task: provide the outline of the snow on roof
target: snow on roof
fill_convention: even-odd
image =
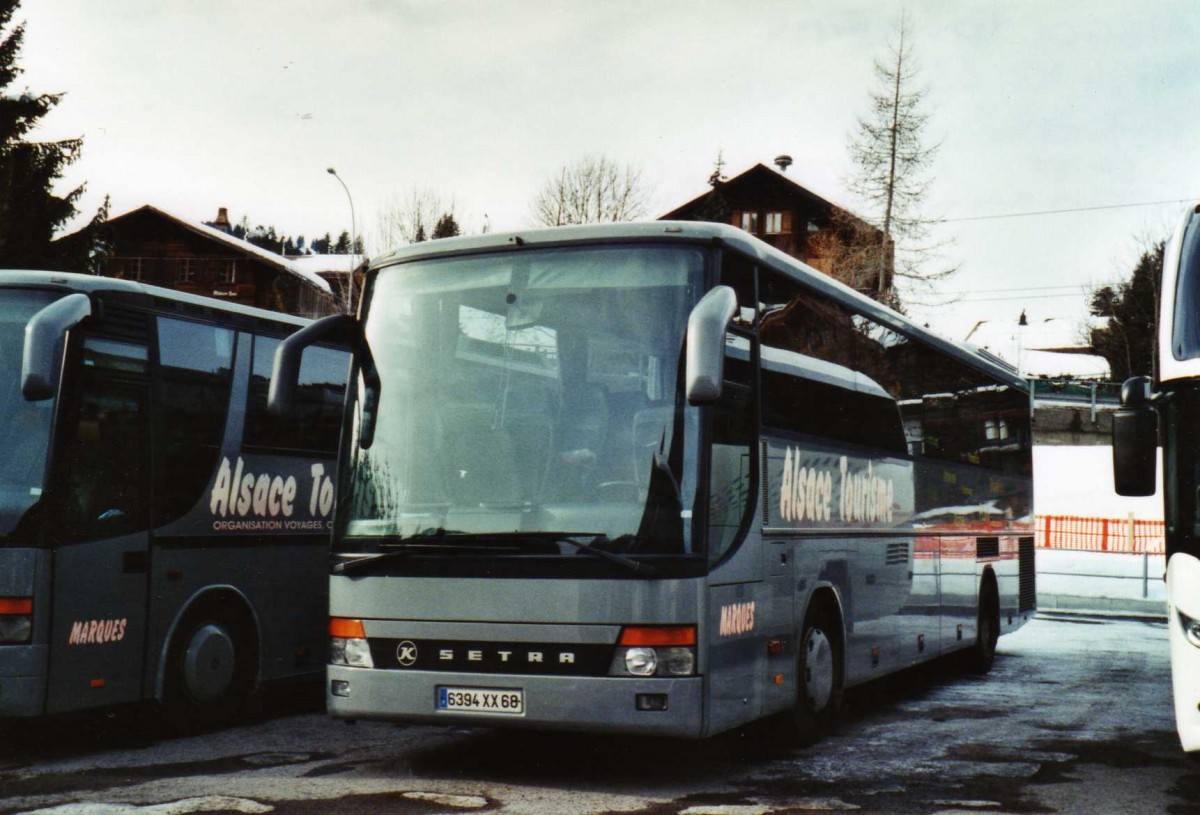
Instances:
[[[1039,320],[1030,320],[1023,326],[1018,320],[1004,321],[979,321],[964,339],[968,344],[988,351],[1016,366],[1023,376],[1097,378],[1108,378],[1110,371],[1107,361],[1102,357],[1087,352],[1088,346],[1080,337],[1080,328],[1067,319],[1052,317]]]
[[[1029,376],[1057,378],[1062,377],[1071,377],[1085,379],[1108,379],[1110,375],[1110,366],[1105,358],[1098,355],[1029,350],[1023,353],[1020,366],[1022,374]]]
[[[347,273],[353,268],[357,268],[366,260],[366,255],[356,254],[352,255],[342,254],[312,254],[314,255],[292,256],[287,258],[290,264],[301,273],[319,275],[323,273]]]
[[[310,272],[295,265],[293,261],[212,227],[183,218],[151,205],[145,205],[142,209],[150,210],[183,226],[199,234],[227,245],[246,254],[251,255],[300,277],[325,292],[333,294],[330,284],[314,272]]]

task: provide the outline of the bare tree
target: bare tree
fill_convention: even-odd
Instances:
[[[838,207],[833,207],[828,226],[810,235],[808,243],[810,264],[837,280],[862,293],[894,306],[898,305],[893,288],[881,291],[880,278],[890,273],[893,267],[892,245],[882,239],[881,230],[860,218]]]
[[[532,216],[537,224],[548,226],[635,220],[647,216],[649,192],[640,169],[630,165],[620,166],[604,156],[586,156],[571,164],[562,168],[542,186],[531,203]]]
[[[377,250],[387,251],[401,245],[425,241],[432,237],[440,222],[449,217],[450,221],[456,221],[454,198],[447,200],[431,188],[414,188],[405,195],[394,195],[378,214],[377,223],[378,234],[371,239]]]
[[[930,227],[936,220],[921,213],[932,181],[930,170],[940,144],[927,145],[923,137],[929,114],[925,113],[926,90],[916,86],[919,68],[913,54],[911,25],[907,15],[902,15],[889,48],[888,58],[874,61],[876,86],[870,95],[870,113],[859,119],[848,149],[855,169],[848,186],[872,208],[878,227],[873,239],[879,250],[866,255],[875,263],[876,299],[899,306],[895,278],[903,279],[910,291],[921,289],[931,293],[933,282],[954,273],[955,267],[931,269],[942,246],[930,241]]]

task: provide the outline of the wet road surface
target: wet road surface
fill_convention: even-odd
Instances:
[[[1200,813],[1200,763],[1179,751],[1172,721],[1165,625],[1161,622],[1041,615],[1019,632],[1002,638],[994,671],[986,678],[966,676],[950,662],[909,672],[850,693],[839,732],[807,750],[785,748],[755,727],[700,743],[609,737],[336,722],[321,715],[319,693],[272,694],[268,715],[253,723],[189,737],[171,737],[129,712],[0,731],[0,814],[34,812],[61,815],[181,815],[192,812],[309,814],[313,813],[645,813],[649,815],[758,815],[820,811],[876,813]]]

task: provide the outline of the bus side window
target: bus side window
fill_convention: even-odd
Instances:
[[[280,340],[269,337],[255,336],[252,375],[247,406],[244,446],[278,450],[314,452],[336,454],[339,440],[349,361],[348,352],[315,346],[305,350],[301,365],[297,393],[296,413],[293,417],[282,419],[267,414],[266,403],[274,354]]]
[[[148,353],[145,345],[88,337],[84,342],[75,407],[72,417],[73,431],[64,437],[59,470],[63,474],[60,522],[68,540],[95,540],[146,528],[148,487],[147,480],[148,385],[146,376]]]
[[[184,515],[200,501],[219,461],[230,397],[234,334],[232,330],[170,318],[157,318],[159,350],[159,385],[161,397],[161,442],[158,454],[155,524],[160,526]]]
[[[714,563],[722,557],[736,541],[746,515],[754,505],[753,499],[755,479],[754,454],[757,431],[753,395],[754,378],[751,363],[751,343],[748,338],[731,333],[726,338],[725,378],[722,396],[713,409],[713,416],[708,505],[708,546],[709,560]]]
[[[734,325],[743,328],[752,328],[756,318],[756,288],[754,270],[754,264],[749,259],[729,251],[722,256],[719,284],[733,288],[737,298],[738,309],[733,320]]]

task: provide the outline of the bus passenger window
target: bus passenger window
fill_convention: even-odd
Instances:
[[[744,337],[729,334],[726,343],[725,376],[722,397],[714,407],[708,500],[708,554],[710,562],[718,561],[735,542],[744,518],[752,503],[755,471],[752,458],[757,430],[755,420],[753,394],[753,373],[750,363],[750,341]]]
[[[244,445],[278,450],[337,453],[349,363],[349,353],[319,346],[306,349],[302,360],[298,384],[296,413],[292,418],[283,420],[269,415],[266,408],[273,358],[280,341],[274,338],[258,336],[254,338],[253,368],[246,413]]]
[[[158,318],[162,440],[158,451],[155,523],[161,525],[181,517],[203,499],[206,486],[218,465],[231,391],[234,331],[210,325],[168,318]]]
[[[63,473],[60,520],[68,540],[88,540],[114,536],[145,528],[148,508],[144,499],[149,493],[147,486],[147,389],[144,376],[147,363],[146,347],[122,342],[89,338],[85,341],[83,365],[79,378],[80,388],[73,417],[74,433],[64,439],[58,470]]]
[[[737,298],[738,309],[734,316],[733,325],[747,328],[755,324],[756,310],[755,266],[751,261],[743,256],[728,251],[722,257],[720,279],[720,283],[733,289]]]

